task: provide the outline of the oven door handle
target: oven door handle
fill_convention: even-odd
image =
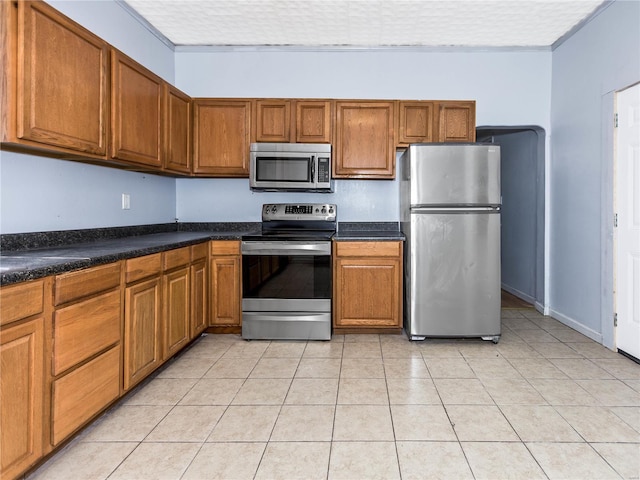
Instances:
[[[331,242],[247,242],[243,241],[241,245],[241,253],[244,255],[292,255],[290,256],[314,255],[318,256],[331,254]]]

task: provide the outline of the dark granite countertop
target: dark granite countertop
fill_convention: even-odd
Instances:
[[[95,238],[95,232],[87,233],[92,240],[60,245],[58,239],[41,241],[37,248],[13,249],[0,251],[0,285],[6,285],[122,260],[151,254],[213,240],[240,239],[243,234],[255,230],[245,223],[243,229],[231,227],[227,230],[219,227],[203,231],[172,231],[126,236],[118,236],[114,238]],[[32,246],[34,238],[26,240]],[[73,239],[83,239],[74,234]],[[17,239],[12,239],[14,247]]]
[[[240,239],[242,235],[260,229],[260,223],[189,223],[128,227],[122,227],[53,232],[45,232],[1,235],[0,256],[0,285],[7,285],[117,261],[151,254],[213,240]],[[404,240],[404,235],[399,231],[398,224],[393,222],[361,222],[357,223],[339,223],[334,239],[338,241],[375,241]]]
[[[340,223],[337,231],[333,238],[337,241],[405,241],[405,236],[399,229],[399,225],[395,222],[355,222],[353,223]]]

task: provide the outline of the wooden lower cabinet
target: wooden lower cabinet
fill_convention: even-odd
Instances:
[[[334,327],[402,328],[402,242],[390,241],[382,242],[334,242],[334,288],[333,309]]]
[[[165,308],[163,317],[164,331],[163,341],[164,339],[163,358],[170,358],[189,342],[190,338],[190,269],[188,264],[181,268],[164,274],[163,279],[163,303]]]
[[[191,277],[191,311],[190,338],[193,339],[205,330],[208,325],[208,277],[207,260],[205,258],[192,263],[190,271]]]
[[[124,366],[123,386],[126,391],[138,383],[159,366],[162,360],[161,343],[161,317],[162,307],[160,303],[161,291],[161,278],[158,276],[127,287],[125,293]]]
[[[210,314],[209,326],[234,326],[239,327],[241,323],[241,268],[240,241],[212,241],[210,252]]]
[[[1,451],[0,477],[12,479],[16,477],[36,462],[43,454],[44,400],[45,375],[44,370],[44,318],[37,318],[32,320],[3,328],[0,333],[0,358],[2,369],[0,377],[0,429]]]
[[[56,446],[120,396],[120,358],[121,352],[120,345],[116,345],[106,352],[53,382],[52,421],[52,444]]]

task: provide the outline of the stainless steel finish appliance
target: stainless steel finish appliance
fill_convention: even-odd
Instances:
[[[307,191],[327,193],[333,191],[333,181],[331,177],[331,144],[269,143],[252,143],[250,147],[250,188],[254,190],[279,191]]]
[[[411,340],[421,340],[427,337],[478,337],[498,343],[501,334],[500,319],[501,298],[500,255],[500,146],[479,144],[415,144],[410,146],[401,157],[400,205],[401,229],[408,239],[405,251],[405,331]]]
[[[243,236],[241,245],[243,277],[242,322],[242,338],[249,339],[331,340],[331,294],[332,290],[331,257],[331,237],[335,233],[337,208],[332,204],[267,204],[262,207],[262,231]]]

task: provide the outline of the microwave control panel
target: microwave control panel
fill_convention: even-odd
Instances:
[[[318,183],[326,183],[330,182],[330,159],[327,157],[318,157],[318,166],[317,179]]]

